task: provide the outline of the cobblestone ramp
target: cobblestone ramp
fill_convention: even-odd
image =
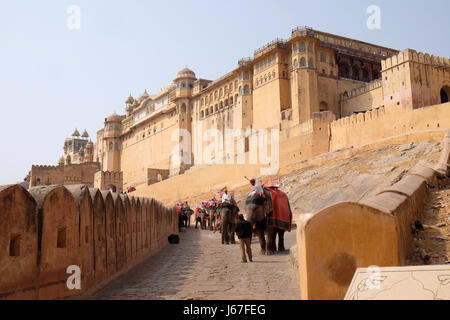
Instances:
[[[260,254],[258,239],[254,238],[252,244],[252,248],[254,255],[253,263],[241,264],[239,245],[222,245],[219,232],[203,231],[192,227],[186,231],[180,234],[180,244],[169,246],[96,294],[92,299],[106,300],[113,299],[188,300],[224,300],[228,299],[271,300],[294,300],[300,298],[299,283],[292,267],[289,263],[289,251],[272,256],[264,256]],[[295,249],[295,231],[285,234],[285,247]]]

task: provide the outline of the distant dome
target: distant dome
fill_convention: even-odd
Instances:
[[[143,101],[145,99],[149,97],[149,93],[148,95],[146,88],[144,92],[144,93],[139,96],[138,101],[139,103]]]
[[[175,79],[176,80],[184,78],[191,78],[195,79],[196,78],[195,73],[191,70],[187,68],[185,68],[178,72],[178,73]]]
[[[83,132],[82,137],[84,138],[88,138],[89,136],[88,131],[87,133],[86,128]]]
[[[127,99],[126,99],[125,103],[128,104],[133,104],[135,101],[133,97],[132,98],[131,93]]]
[[[107,117],[106,121],[109,122],[120,122],[122,119],[123,118],[116,113],[114,113],[112,114],[111,115]]]
[[[75,129],[72,135],[74,137],[79,137],[80,135],[79,131],[76,129]]]

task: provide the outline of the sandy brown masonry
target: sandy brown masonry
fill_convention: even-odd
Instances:
[[[438,188],[439,180],[449,175],[450,161],[450,129],[447,129],[443,143],[443,148],[439,162],[432,169],[418,164],[405,174],[401,180],[372,197],[363,199],[357,202],[341,202],[330,206],[314,214],[306,216],[299,226],[297,233],[297,241],[300,284],[302,299],[343,299],[356,269],[371,266],[400,266],[405,265],[408,254],[413,250],[413,237],[411,231],[411,225],[417,220],[421,220],[421,210],[429,195],[431,189]]]
[[[177,233],[177,214],[175,208],[166,207],[154,199],[115,194],[108,191],[102,191],[82,185],[62,186],[55,185],[30,188],[28,191],[19,185],[0,186],[0,299],[48,299],[75,298],[87,296],[99,289],[166,245],[168,235]],[[72,265],[80,266],[81,272],[81,290],[68,290],[66,283],[68,278],[67,267]]]

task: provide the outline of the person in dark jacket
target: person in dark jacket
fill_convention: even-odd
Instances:
[[[251,240],[252,238],[252,227],[250,223],[244,219],[244,217],[241,213],[239,216],[239,222],[236,227],[235,231],[238,236],[240,242],[240,246],[242,258],[242,263],[247,263],[246,252],[247,250],[247,254],[250,262],[252,262]]]

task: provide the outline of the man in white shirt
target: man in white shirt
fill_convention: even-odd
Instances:
[[[250,182],[253,187],[253,191],[258,195],[262,197],[264,197],[264,193],[263,189],[261,185],[254,180],[256,179],[251,179]]]
[[[225,187],[224,191],[224,195],[223,193],[221,201],[223,203],[227,202],[231,203],[232,202],[232,198],[230,194],[229,194],[227,189]]]

